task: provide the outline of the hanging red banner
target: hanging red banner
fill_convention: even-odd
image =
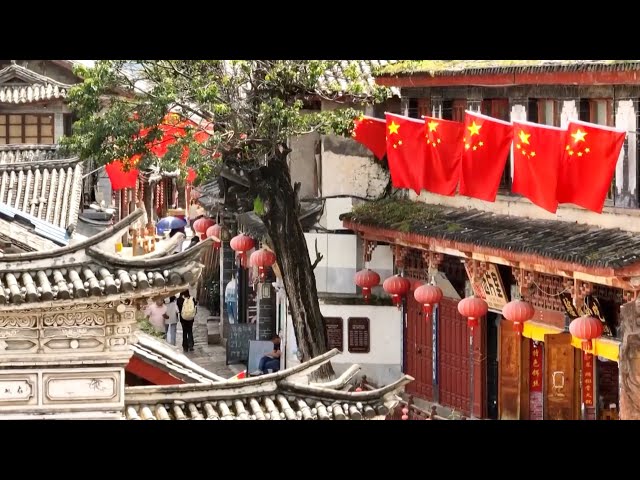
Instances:
[[[542,392],[542,343],[533,341],[531,342],[530,361],[530,392]]]
[[[583,402],[585,406],[594,406],[594,368],[593,355],[583,351],[582,380]]]

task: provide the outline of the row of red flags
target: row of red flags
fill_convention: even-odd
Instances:
[[[422,189],[438,194],[452,196],[458,189],[459,194],[491,202],[495,200],[509,153],[512,147],[514,164],[512,192],[525,196],[533,203],[555,214],[559,203],[571,203],[601,214],[627,132],[612,128],[575,120],[564,129],[522,121],[507,122],[467,110],[464,123],[428,117],[421,120],[388,113],[385,120],[363,116],[355,120],[353,138],[368,148],[380,159],[387,156],[393,187],[411,189],[419,194]]]
[[[161,138],[152,142],[148,145],[149,151],[157,157],[161,158],[168,152],[169,146],[177,142],[178,138],[186,136],[186,127],[201,129],[194,135],[194,139],[199,143],[205,142],[211,134],[212,128],[211,124],[205,126],[201,128],[193,121],[186,119],[181,119],[179,115],[175,113],[171,113],[166,115],[159,127],[162,134]],[[115,160],[106,165],[105,169],[110,181],[113,190],[118,190],[126,188],[134,188],[138,179],[139,171],[136,167],[140,159],[141,155],[135,155],[129,161],[131,168],[127,171],[124,170],[122,161]],[[187,183],[193,183],[196,178],[196,173],[194,169],[189,166],[186,179]],[[188,159],[190,152],[188,147],[184,147],[181,157],[181,162],[184,166]],[[139,131],[139,137],[143,138],[147,136],[151,129],[150,127]]]

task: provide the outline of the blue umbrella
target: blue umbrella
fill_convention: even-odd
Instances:
[[[156,227],[159,232],[169,231],[175,229],[180,229],[185,227],[187,223],[186,221],[180,218],[170,216],[163,218],[157,223]]]

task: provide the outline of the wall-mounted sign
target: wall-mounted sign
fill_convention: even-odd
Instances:
[[[585,296],[582,307],[578,309],[574,306],[572,295],[568,292],[562,292],[560,296],[565,312],[572,320],[582,315],[592,316],[600,319],[603,325],[603,336],[613,336],[610,326],[607,324],[605,316],[598,298],[592,295]]]
[[[582,379],[583,399],[585,406],[594,406],[594,394],[593,390],[594,384],[594,368],[593,355],[583,351]]]
[[[370,322],[368,318],[358,317],[350,317],[348,320],[348,351],[351,353],[370,353]]]
[[[343,337],[344,339],[343,330],[344,323],[343,318],[337,317],[324,317],[325,328],[327,339],[327,345],[330,350],[335,348],[342,352],[344,347],[343,342],[344,344]]]
[[[465,268],[473,289],[475,295],[483,299],[487,302],[489,309],[501,311],[508,301],[503,283],[500,274],[496,265],[492,264],[488,264],[488,268],[482,277],[480,282],[474,282],[471,267],[465,262]]]
[[[543,420],[543,406],[544,402],[543,395],[543,343],[530,340],[529,373],[529,420]]]

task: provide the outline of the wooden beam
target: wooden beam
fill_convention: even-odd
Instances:
[[[474,251],[483,248],[472,245],[455,242],[461,246],[470,245],[471,250],[455,248],[439,244],[440,240],[424,237],[427,241],[421,242],[400,237],[401,233],[396,237],[377,231],[358,231],[358,227],[350,223],[344,226],[357,232],[368,240],[375,240],[423,251],[431,251],[465,259],[469,259],[533,271],[539,273],[560,276],[577,280],[633,291],[640,291],[640,285],[634,286],[626,277],[581,271],[576,269],[558,267],[576,267],[577,265],[553,260],[538,256],[541,262],[532,262],[517,259],[518,254],[514,252],[509,252],[512,258],[507,258],[494,254],[490,254]],[[616,274],[612,269],[597,269],[606,271]]]
[[[467,72],[452,73],[434,76],[426,73],[419,73],[394,77],[390,76],[376,77],[376,83],[383,86],[405,88],[463,86],[484,86],[503,87],[523,85],[568,85],[581,86],[604,85],[640,85],[640,70],[628,70],[626,71],[606,71],[584,72],[578,71],[566,72],[514,73],[471,74]]]

